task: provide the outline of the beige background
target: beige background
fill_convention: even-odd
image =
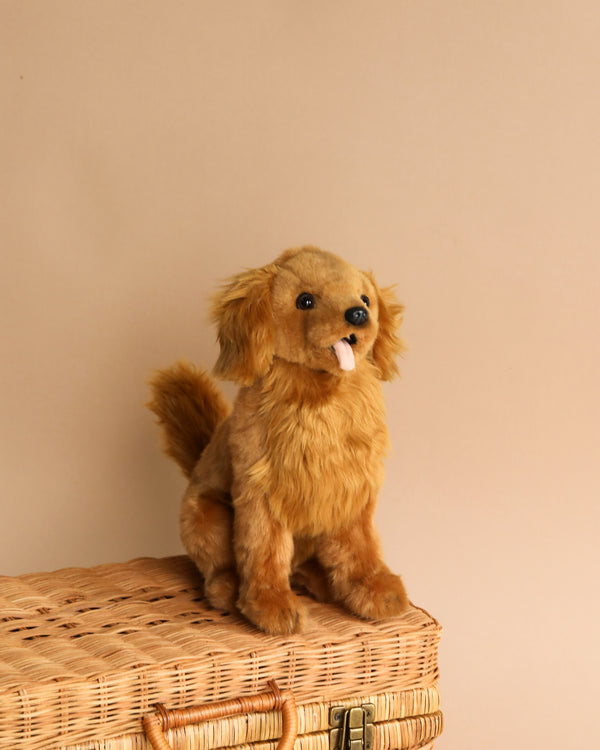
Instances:
[[[441,660],[446,729],[438,745],[442,750],[598,747],[600,394],[599,389],[600,7],[581,0],[342,2],[206,2],[6,0],[0,5],[2,100],[1,149],[0,571],[12,573],[178,553],[177,512],[184,481],[160,453],[152,418],[143,408],[147,373],[182,355],[211,366],[216,356],[214,332],[206,320],[207,299],[221,279],[245,267],[262,265],[288,246],[311,242],[328,248],[398,287],[406,306],[404,379],[385,388],[393,446],[378,515],[388,559],[403,574],[413,600],[430,609],[445,626]]]

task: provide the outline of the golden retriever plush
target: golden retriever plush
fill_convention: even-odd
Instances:
[[[183,500],[180,523],[183,544],[203,575],[207,600],[218,610],[237,608],[261,630],[275,635],[302,631],[306,621],[304,607],[289,584],[300,584],[318,599],[337,602],[363,618],[380,618],[400,613],[408,603],[403,584],[385,565],[373,519],[388,441],[380,383],[397,373],[395,357],[402,349],[397,333],[403,310],[390,289],[379,289],[371,273],[361,272],[332,253],[308,247],[286,251],[270,265],[238,274],[216,295],[211,312],[218,327],[220,351],[214,374],[237,382],[241,387],[231,411],[209,375],[183,362],[157,373],[151,381],[153,397],[149,406],[158,417],[166,438],[166,452],[177,461],[190,482]]]

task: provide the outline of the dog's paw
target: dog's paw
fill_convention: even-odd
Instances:
[[[254,590],[238,601],[238,609],[253,623],[260,629],[269,634],[276,635],[285,635],[303,632],[305,628],[307,618],[305,606],[291,590],[281,590],[269,588]]]
[[[235,611],[238,592],[238,578],[236,572],[230,569],[222,569],[205,578],[204,585],[204,594],[210,605],[216,609],[227,612]]]
[[[344,599],[344,604],[350,611],[366,619],[380,619],[398,615],[405,611],[409,605],[407,595],[401,578],[386,569],[377,574],[366,579],[353,587],[349,594]]]

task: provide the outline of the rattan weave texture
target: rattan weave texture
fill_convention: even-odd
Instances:
[[[320,605],[306,598],[311,624],[307,633],[283,639],[262,634],[235,614],[222,614],[209,608],[202,599],[200,578],[188,557],[144,558],[125,563],[0,578],[0,749],[37,750],[59,747],[112,748],[108,739],[140,732],[141,717],[157,703],[181,707],[257,693],[274,677],[282,689],[292,689],[298,703],[329,701],[348,696],[370,696],[401,691],[422,695],[428,690],[433,704],[437,698],[437,648],[441,631],[437,622],[422,610],[414,607],[401,617],[379,622],[366,622],[350,616],[335,606]],[[114,745],[115,748],[147,748],[146,744]]]

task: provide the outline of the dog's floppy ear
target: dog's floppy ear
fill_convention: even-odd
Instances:
[[[404,346],[398,334],[398,330],[402,323],[404,307],[397,299],[393,287],[380,288],[371,272],[367,274],[377,293],[378,309],[378,334],[372,349],[372,358],[374,363],[379,371],[379,377],[386,381],[390,380],[399,373],[396,359],[404,350]]]
[[[241,385],[249,385],[269,371],[274,355],[274,321],[271,300],[272,281],[277,269],[274,264],[262,268],[246,271],[234,276],[214,298],[212,306],[212,319],[217,324],[220,354],[214,368],[214,372],[217,376],[234,381]]]

